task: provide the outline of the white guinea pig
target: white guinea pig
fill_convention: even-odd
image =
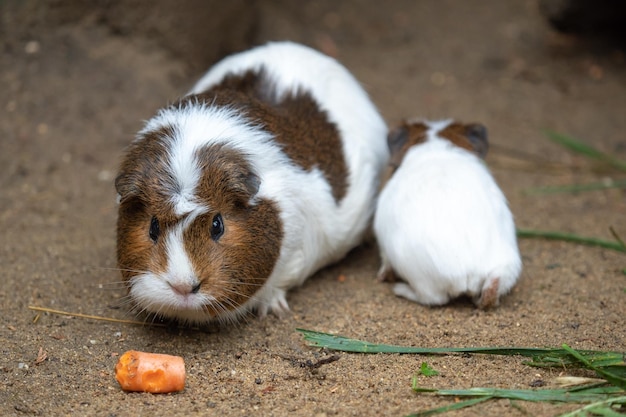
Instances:
[[[517,244],[514,222],[505,197],[480,157],[486,154],[488,146],[486,128],[477,124],[463,124],[450,121],[430,122],[410,121],[389,133],[388,142],[391,153],[390,166],[395,170],[379,195],[373,228],[381,251],[382,266],[379,272],[379,280],[391,279],[395,275],[407,282],[394,284],[394,294],[425,305],[441,305],[461,295],[469,295],[480,309],[497,306],[500,296],[510,291],[520,275],[522,266]]]
[[[385,123],[355,78],[335,60],[300,44],[285,42],[264,45],[229,57],[216,64],[181,100],[160,110],[138,134],[125,154],[116,183],[119,199],[117,260],[135,310],[184,322],[232,321],[253,309],[263,317],[269,310],[280,315],[288,310],[285,291],[300,284],[321,267],[339,259],[360,243],[372,216],[381,172],[388,159]]]

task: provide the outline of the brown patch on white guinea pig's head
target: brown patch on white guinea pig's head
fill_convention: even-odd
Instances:
[[[483,125],[475,123],[466,124],[457,122],[444,122],[430,123],[426,121],[418,120],[406,120],[399,126],[389,132],[387,139],[390,156],[389,164],[387,169],[383,176],[382,183],[382,187],[390,179],[402,162],[406,154],[411,147],[425,143],[434,132],[437,137],[450,141],[453,144],[474,153],[483,159],[486,155],[489,147],[486,128]],[[444,127],[435,132],[433,129],[437,129],[437,126],[443,123]]]
[[[437,136],[448,140],[457,146],[473,152],[481,158],[485,158],[489,147],[487,135],[487,130],[483,125],[475,123],[467,124],[457,122],[453,122],[438,132]]]

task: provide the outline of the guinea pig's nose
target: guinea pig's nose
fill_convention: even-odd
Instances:
[[[183,295],[193,294],[197,293],[200,289],[201,285],[200,283],[182,282],[176,283],[169,283],[170,287],[177,293]]]

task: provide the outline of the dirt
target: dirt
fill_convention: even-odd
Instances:
[[[578,348],[626,351],[626,256],[615,251],[555,241],[520,239],[524,268],[522,279],[496,310],[478,311],[467,299],[431,309],[394,297],[389,284],[373,282],[380,262],[374,242],[364,244],[339,263],[321,271],[288,295],[292,313],[285,318],[250,319],[230,328],[171,329],[101,321],[30,310],[30,306],[130,320],[115,260],[116,203],[113,181],[123,149],[153,111],[184,93],[210,64],[225,54],[273,39],[289,39],[311,45],[340,59],[361,81],[390,125],[405,117],[454,118],[486,124],[492,145],[487,162],[510,202],[518,227],[561,231],[612,240],[609,226],[626,238],[626,196],[623,188],[572,194],[537,195],[527,191],[535,187],[624,179],[548,141],[542,131],[550,129],[582,139],[605,152],[626,160],[626,65],[624,53],[612,46],[553,32],[535,1],[459,0],[398,1],[393,3],[316,1],[228,2],[185,2],[99,1],[6,1],[0,2],[0,225],[1,316],[0,321],[0,414],[8,416],[49,415],[307,415],[405,415],[452,401],[412,392],[410,380],[425,360],[441,375],[417,378],[424,387],[458,388],[481,387],[528,388],[569,372],[561,369],[534,369],[514,358],[467,355],[433,357],[337,353],[339,360],[324,361],[335,353],[309,347],[295,329],[306,328],[384,343],[417,346],[560,346],[563,342]],[[184,356],[189,374],[185,391],[170,395],[124,393],[112,373],[119,355],[130,348]],[[511,416],[549,416],[574,406],[502,401],[490,401],[450,415]]]

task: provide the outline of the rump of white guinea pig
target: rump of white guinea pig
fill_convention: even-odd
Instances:
[[[485,156],[488,146],[486,128],[477,124],[463,124],[447,120],[438,122],[410,121],[389,133],[388,142],[391,153],[390,167],[394,171],[379,195],[374,222],[374,230],[380,249],[382,264],[379,274],[379,281],[397,276],[404,281],[394,284],[394,294],[425,305],[442,305],[461,295],[469,295],[479,308],[498,306],[500,296],[510,291],[521,273],[522,264],[517,244],[514,220],[505,197],[481,158]]]
[[[136,311],[189,323],[216,321],[230,322],[253,309],[263,316],[270,311],[279,314],[287,312],[286,291],[300,284],[321,267],[341,258],[360,242],[373,215],[380,175],[388,159],[385,123],[355,78],[338,62],[310,48],[289,42],[271,43],[225,58],[206,73],[184,98],[160,110],[139,133],[126,151],[116,182],[119,199],[117,264],[129,289],[129,297]]]

